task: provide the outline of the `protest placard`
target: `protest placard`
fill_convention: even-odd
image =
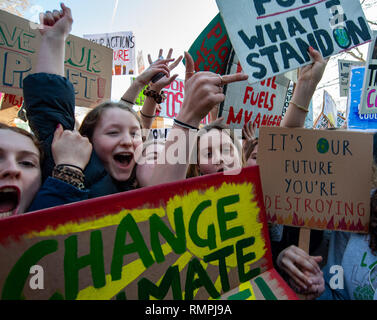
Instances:
[[[338,114],[337,110],[337,106],[334,100],[329,93],[325,90],[323,92],[323,106],[322,111],[330,123],[332,127],[336,127],[337,123],[337,114]]]
[[[155,129],[151,129],[149,133],[148,139],[151,139],[166,140],[167,137],[169,132],[170,132],[171,128],[159,128]]]
[[[354,61],[338,59],[339,81],[339,90],[340,97],[346,97],[348,96],[349,84],[349,79],[350,71],[352,66],[361,66],[365,65],[365,63],[360,61]]]
[[[112,54],[111,50],[95,44],[75,36],[71,35],[66,39],[65,58],[65,76],[74,84],[77,105],[88,107],[110,98],[111,88],[111,74]],[[0,91],[7,93],[22,96],[23,80],[26,76],[34,72],[36,67],[38,52],[41,42],[41,34],[34,24],[27,20],[0,10],[0,71],[2,75],[0,82]]]
[[[232,48],[226,28],[220,15],[218,13],[202,32],[194,42],[188,51],[194,60],[195,67],[195,71],[209,71],[224,75],[227,68],[228,59]]]
[[[361,100],[359,107],[359,114],[377,114],[377,52],[377,31],[374,35],[373,41],[369,44],[367,64],[365,71]]]
[[[131,31],[127,31],[123,32],[119,32],[100,34],[89,34],[82,36],[86,39],[94,43],[104,46],[113,50],[113,60],[112,75],[131,75],[136,73],[135,64],[136,66],[135,59],[136,55],[135,50],[135,37]]]
[[[342,112],[338,111],[337,118],[337,123],[336,127],[339,128],[343,128],[345,125],[347,120],[345,114]]]
[[[225,100],[221,105],[219,115],[224,117],[226,124],[233,128],[242,129],[245,123],[252,122],[256,129],[254,133],[258,136],[260,126],[279,126],[282,119],[282,112],[289,83],[289,80],[283,76],[275,76],[271,78],[258,83],[251,85],[246,81],[232,83],[227,85],[224,91],[226,95]],[[242,70],[236,55],[232,54],[228,64],[229,66],[228,74],[233,74]]]
[[[350,85],[348,98],[347,105],[347,128],[351,130],[377,130],[377,114],[359,114],[359,108],[362,92],[365,71],[365,67],[355,67],[357,66],[351,68],[350,77]]]
[[[333,127],[330,123],[330,122],[327,117],[323,114],[323,111],[321,111],[321,112],[318,116],[313,125],[313,129],[322,129],[333,128]]]
[[[23,97],[21,96],[17,96],[13,94],[10,94],[4,93],[0,103],[0,110],[4,110],[8,108],[16,106],[19,108],[22,106],[23,102]]]
[[[184,300],[217,298],[242,284],[254,280],[254,293],[261,299],[295,299],[295,294],[273,270],[268,232],[258,167],[245,168],[242,174],[225,176],[221,173],[84,201],[19,216],[6,218],[0,221],[0,285],[1,299],[126,299],[167,299]],[[30,268],[39,265],[44,271],[44,290],[36,290],[31,287],[36,281],[30,273]]]
[[[270,222],[286,225],[316,229],[338,230],[364,233],[368,232],[370,213],[370,198],[372,167],[373,135],[369,133],[327,130],[311,130],[300,128],[295,129],[266,127],[261,129],[258,148],[258,156],[257,161],[260,168],[267,217]]]
[[[323,57],[328,57],[370,41],[371,33],[368,24],[358,0],[345,0],[293,1],[281,1],[277,0],[267,1],[237,0],[239,1],[216,0],[219,9],[234,49],[240,60],[242,68],[249,77],[248,82],[254,83],[297,68],[312,62],[307,48],[311,46],[320,51]]]

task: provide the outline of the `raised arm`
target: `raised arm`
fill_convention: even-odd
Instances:
[[[42,35],[42,40],[37,62],[36,73],[41,73],[41,72],[63,76],[64,74],[65,41],[71,31],[73,20],[70,8],[66,7],[62,2],[61,7],[62,11],[55,10],[52,12],[48,11],[44,14],[40,13],[40,32]]]
[[[170,71],[168,66],[169,62],[173,61],[175,59],[162,59],[157,61],[151,65],[133,81],[131,85],[123,95],[121,98],[122,101],[133,105],[135,100],[143,88],[150,83],[150,82],[155,75],[161,72],[167,77],[170,77]]]
[[[146,96],[144,104],[141,111],[141,117],[143,129],[150,129],[154,118],[156,114],[157,102],[151,96]],[[149,86],[149,89],[154,91],[159,94],[163,88],[169,85],[177,78],[178,74],[169,77],[165,76],[154,83],[152,81]],[[183,56],[179,56],[177,59],[168,66],[170,72],[182,61]],[[172,54],[174,49],[170,49],[167,56],[167,59],[171,59]],[[153,63],[150,55],[148,55],[148,60],[151,66]],[[161,57],[164,52],[160,48],[159,57]]]
[[[312,64],[302,67],[299,72],[299,77],[286,113],[281,123],[281,127],[303,127],[304,125],[310,102],[316,89],[316,88],[322,77],[328,60],[323,59],[319,51],[318,51],[309,46],[309,53],[313,60]]]
[[[222,86],[229,83],[246,80],[248,76],[240,73],[222,76],[211,72],[194,72],[194,62],[189,53],[185,52],[186,65],[185,88],[185,96],[182,106],[165,144],[165,149],[160,154],[154,171],[150,181],[150,185],[166,183],[185,179],[190,157],[190,153],[194,145],[193,143],[196,139],[196,135],[200,122],[209,112],[213,107],[221,103],[225,98]],[[178,158],[176,155],[178,150]]]

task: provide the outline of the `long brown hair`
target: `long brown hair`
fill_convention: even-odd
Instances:
[[[196,140],[196,151],[191,154],[190,164],[187,171],[186,178],[196,177],[201,175],[198,168],[198,159],[193,159],[195,156],[198,158],[199,152],[199,141],[201,136],[202,136],[211,130],[216,129],[220,131],[225,131],[230,137],[236,148],[236,150],[240,155],[242,167],[246,166],[245,165],[245,159],[242,151],[242,147],[240,143],[234,135],[234,131],[229,129],[229,127],[223,124],[221,119],[216,119],[216,120],[208,124],[199,130]]]
[[[38,150],[39,152],[40,168],[42,168],[42,164],[44,159],[44,154],[42,145],[39,141],[34,135],[23,129],[22,128],[10,126],[6,124],[0,122],[0,129],[13,131],[14,132],[25,136],[32,140],[32,141]]]
[[[111,108],[119,108],[126,111],[130,112],[136,118],[140,125],[140,128],[142,128],[142,124],[140,119],[137,113],[129,106],[121,102],[117,103],[113,102],[104,102],[93,109],[86,115],[80,127],[79,131],[81,135],[87,137],[92,143],[92,139],[95,128],[101,118],[104,111]]]

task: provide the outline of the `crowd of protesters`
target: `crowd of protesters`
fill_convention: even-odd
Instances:
[[[222,75],[210,72],[195,72],[193,59],[188,52],[184,53],[186,69],[184,101],[166,141],[148,140],[148,133],[162,97],[161,90],[175,80],[177,76],[171,74],[176,66],[182,61],[183,55],[174,60],[170,49],[166,59],[159,59],[153,62],[149,56],[150,67],[140,74],[124,94],[119,102],[105,102],[92,109],[85,117],[78,131],[75,130],[75,97],[73,85],[64,76],[64,53],[65,41],[71,30],[73,21],[71,10],[62,3],[61,9],[45,13],[41,22],[42,41],[35,72],[24,79],[24,98],[27,117],[33,135],[21,129],[0,124],[0,218],[6,217],[102,196],[219,172],[240,171],[243,167],[256,165],[258,142],[250,123],[244,125],[242,142],[238,139],[220,117],[199,130],[199,123],[224,100],[223,86],[230,83],[247,80],[248,76],[242,73]],[[279,225],[269,225],[276,267],[295,290],[307,299],[359,299],[364,297],[352,280],[351,263],[363,257],[366,265],[371,266],[377,261],[375,254],[377,250],[377,195],[372,191],[370,235],[366,235],[332,232],[326,266],[322,271],[320,265],[323,257],[310,255],[296,246],[293,230]],[[308,50],[313,62],[299,70],[297,83],[290,103],[281,125],[285,127],[303,127],[311,99],[324,72],[327,62],[318,51],[309,46]],[[329,284],[331,264],[344,266],[345,278],[345,290],[333,290]],[[134,100],[146,85],[146,99],[139,116],[133,109]],[[172,147],[181,151],[182,158],[170,160]],[[361,278],[369,279],[370,268],[360,268]],[[371,283],[369,298],[376,298],[375,289]],[[158,73],[163,75],[158,81],[151,81]],[[315,235],[321,239],[322,232]]]

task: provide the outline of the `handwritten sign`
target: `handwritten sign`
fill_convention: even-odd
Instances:
[[[113,299],[200,299],[217,298],[234,288],[253,279],[266,292],[271,292],[277,299],[288,299],[295,296],[277,273],[272,277],[262,275],[273,268],[258,167],[245,169],[242,175],[225,176],[217,174],[90,200],[0,220],[0,290],[2,299]],[[44,290],[31,290],[29,284],[29,268],[37,264],[44,269]]]
[[[193,59],[195,64],[195,71],[209,71],[224,75],[225,74],[229,57],[232,47],[224,23],[219,13],[213,19],[198,37],[189,49],[189,52]]]
[[[20,109],[23,103],[23,97],[21,96],[17,96],[13,94],[9,94],[5,93],[2,98],[1,101],[0,106],[0,110],[3,110],[12,107],[16,106]]]
[[[337,123],[337,106],[334,100],[329,93],[325,90],[323,92],[323,107],[322,111],[323,113],[329,121],[332,127],[336,127]]]
[[[269,221],[280,224],[317,229],[339,230],[364,233],[368,232],[370,213],[370,198],[372,166],[373,135],[368,133],[339,131],[275,128],[266,128],[261,128],[258,152],[258,163],[260,167],[267,216]]]
[[[76,99],[76,104],[80,106],[91,106],[105,100],[110,98],[111,86],[111,68],[112,54],[111,50],[107,49],[83,39],[71,35],[66,39],[65,58],[65,76],[74,84]],[[41,37],[40,32],[36,29],[31,28],[32,24],[27,20],[0,10],[0,72],[3,75],[0,80],[0,91],[7,93],[22,96],[23,80],[26,76],[34,72],[37,61],[37,57],[41,42]]]
[[[328,118],[324,115],[323,110],[318,116],[314,123],[313,128],[314,129],[322,129],[333,128],[333,127],[330,122]]]
[[[338,61],[339,77],[339,81],[340,97],[347,97],[348,95],[349,83],[349,79],[350,71],[352,66],[361,66],[366,64],[364,63],[359,61],[355,61],[343,60],[339,59]]]
[[[347,123],[348,129],[355,130],[371,130],[375,131],[377,128],[377,114],[374,113],[370,114],[359,114],[359,106],[361,98],[363,85],[363,81],[365,72],[365,67],[352,67],[350,75],[350,84],[347,109],[348,111]]]
[[[282,119],[282,112],[289,83],[288,79],[282,76],[276,76],[255,84],[251,85],[246,81],[238,82],[227,85],[225,93],[226,93],[225,101],[221,105],[220,116],[223,116],[227,124],[232,128],[242,129],[245,124],[251,121],[256,128],[256,135],[258,135],[260,126],[279,126]],[[237,57],[233,54],[229,61],[230,67],[229,73],[232,74],[242,70]]]
[[[113,49],[113,62],[112,75],[130,75],[135,73],[135,64],[136,59],[135,46],[135,37],[131,31],[124,32],[120,32],[101,34],[92,34],[84,35],[83,37],[97,44]]]
[[[216,0],[218,6],[228,32],[231,42],[244,70],[249,76],[249,83],[259,82],[263,80],[310,63],[311,59],[308,53],[308,47],[311,46],[320,51],[323,57],[328,57],[362,44],[371,40],[371,32],[358,0],[324,0],[314,1],[302,0],[282,1],[278,0],[266,1],[238,0],[239,1]]]
[[[370,113],[376,114],[377,112],[377,67],[377,33],[376,33],[372,42],[370,43],[368,53],[368,63],[366,67],[366,71],[364,77],[363,88],[359,110],[360,114],[372,114]]]

